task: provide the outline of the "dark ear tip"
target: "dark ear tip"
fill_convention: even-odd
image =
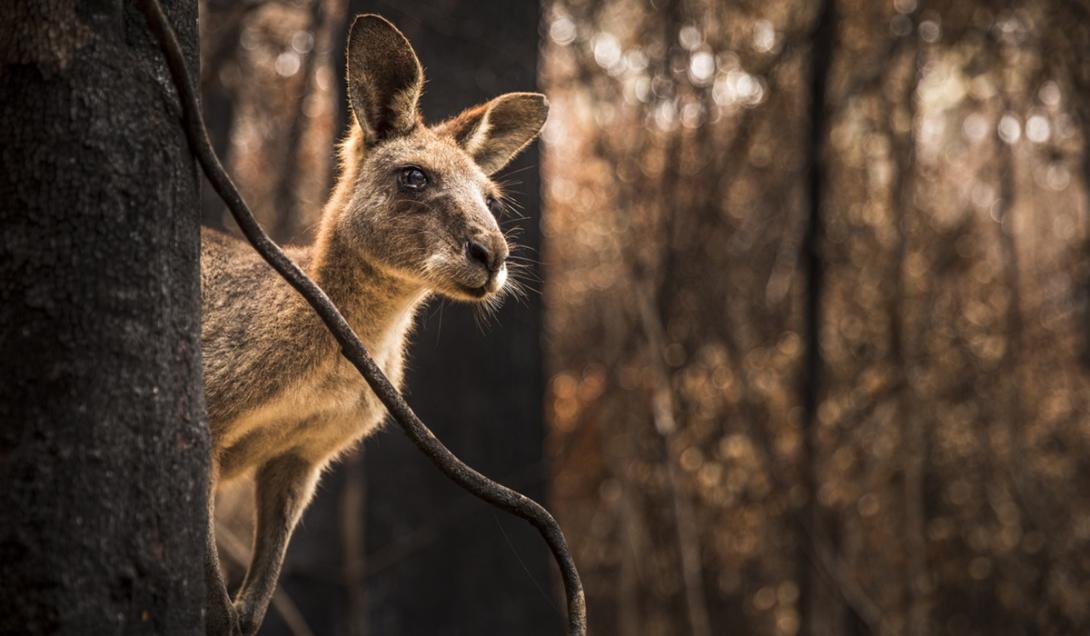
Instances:
[[[550,102],[546,95],[538,93],[534,93],[538,105],[541,125],[543,126],[548,117],[550,109]]]
[[[546,119],[550,108],[550,104],[546,95],[539,93],[517,93],[513,96],[525,105],[526,109],[535,113],[543,124]]]
[[[349,75],[367,72],[371,66],[389,66],[393,60],[403,63],[407,66],[415,67],[417,76],[422,76],[422,70],[411,44],[405,35],[390,21],[378,14],[359,14],[354,18],[349,31],[347,50],[349,58],[348,65]]]
[[[547,114],[550,108],[550,103],[548,98],[546,95],[539,93],[530,93],[535,97],[539,103],[541,107]]]
[[[382,16],[377,14],[358,14],[353,20],[351,29],[356,29],[357,27],[374,26],[388,27],[396,30],[396,27],[389,20]]]
[[[357,35],[367,32],[372,34],[377,33],[384,32],[395,35],[403,40],[405,37],[397,27],[390,21],[381,15],[375,14],[360,14],[355,17],[349,30],[349,41],[353,40]]]

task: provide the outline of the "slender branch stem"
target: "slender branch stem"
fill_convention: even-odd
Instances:
[[[584,594],[577,570],[561,529],[550,513],[538,503],[520,493],[495,482],[463,463],[427,428],[371,358],[360,340],[326,294],[273,242],[260,226],[216,156],[209,141],[202,117],[197,96],[176,37],[157,0],[140,0],[140,5],[151,29],[162,49],[181,103],[184,127],[190,147],[216,191],[222,198],[247,239],[262,258],[302,295],[322,320],[341,347],[343,356],[354,365],[402,429],[426,456],[447,476],[480,499],[528,521],[538,530],[552,552],[559,567],[566,593],[568,609],[568,633],[574,636],[584,636],[586,632],[586,611]]]

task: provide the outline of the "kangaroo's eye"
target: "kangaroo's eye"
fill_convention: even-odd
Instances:
[[[414,191],[419,191],[425,188],[428,183],[428,178],[425,172],[417,166],[408,166],[400,170],[398,174],[398,184],[403,190]]]
[[[503,211],[503,204],[498,200],[495,197],[489,196],[486,200],[487,207],[494,216],[499,217]]]

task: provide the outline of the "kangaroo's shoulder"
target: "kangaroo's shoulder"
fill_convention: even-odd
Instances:
[[[325,356],[335,353],[334,342],[298,294],[244,242],[219,231],[202,228],[201,270],[202,296],[202,352],[209,412],[214,422],[226,419],[277,392],[318,365]],[[290,248],[287,253],[303,268],[310,258],[308,248]]]

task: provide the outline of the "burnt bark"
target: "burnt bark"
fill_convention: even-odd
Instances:
[[[179,121],[179,111],[164,61],[140,14],[129,3],[18,0],[0,13],[0,227],[0,484],[0,634],[202,634],[203,562],[208,441],[201,392],[199,340],[199,205],[196,172]],[[178,0],[168,11],[195,68],[197,57],[196,1]]]

